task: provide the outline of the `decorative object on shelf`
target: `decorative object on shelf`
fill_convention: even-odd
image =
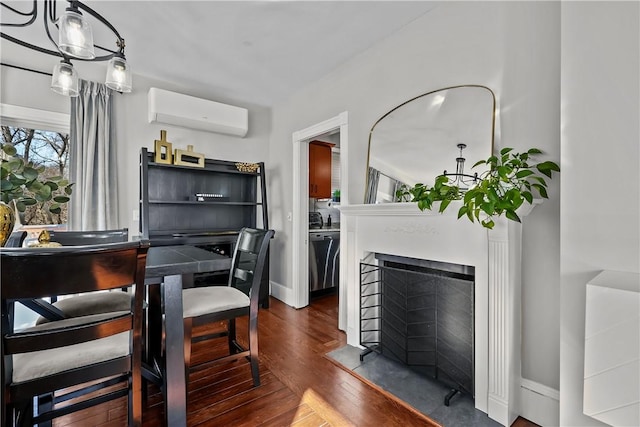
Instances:
[[[539,173],[551,179],[553,172],[560,172],[559,166],[551,160],[535,164],[529,163],[533,155],[542,154],[541,150],[533,148],[523,153],[512,152],[513,148],[503,148],[500,152],[500,156],[492,156],[485,160],[478,161],[473,167],[486,164],[489,169],[481,174],[476,185],[468,189],[460,188],[458,180],[451,181],[452,174],[438,176],[433,187],[419,183],[410,188],[406,186],[397,191],[399,200],[417,202],[420,210],[431,210],[434,202],[440,202],[438,210],[442,214],[453,200],[463,200],[458,212],[458,219],[465,215],[471,222],[478,221],[482,226],[492,230],[495,224],[493,218],[503,214],[510,220],[521,222],[516,212],[524,201],[533,204],[534,190],[541,198],[548,198],[546,181]]]
[[[0,202],[0,247],[4,246],[9,238],[13,230],[15,223],[15,215],[14,210],[12,206],[3,202]]]
[[[173,160],[175,165],[188,166],[204,168],[205,164],[204,159],[204,154],[193,152],[193,145],[188,145],[186,150],[178,149],[175,150],[174,158]]]
[[[53,91],[60,94],[74,97],[79,95],[78,74],[71,63],[71,59],[76,59],[84,61],[108,61],[105,83],[107,87],[119,92],[132,92],[132,80],[130,68],[126,61],[124,52],[125,42],[113,25],[98,13],[81,2],[69,0],[69,5],[61,16],[57,15],[57,0],[46,0],[41,3],[43,9],[40,13],[43,18],[45,33],[56,50],[51,50],[41,46],[35,45],[6,33],[8,27],[16,28],[27,27],[36,22],[38,14],[38,1],[27,3],[33,5],[30,11],[20,10],[9,5],[4,2],[0,2],[3,7],[2,31],[0,36],[4,39],[36,51],[61,58],[61,62],[54,67],[51,85]],[[111,50],[94,44],[91,26],[82,12],[93,18],[92,21],[105,26],[116,38],[116,44],[117,50]],[[57,27],[58,39],[56,43],[51,33],[51,26]],[[96,55],[96,48],[107,53],[101,55]]]
[[[172,156],[172,144],[166,140],[166,130],[161,130],[161,136],[160,140],[155,140],[154,153],[155,154],[154,161],[161,164],[172,164],[173,159]]]
[[[191,196],[191,200],[194,201],[204,202],[207,201],[222,201],[222,199],[226,199],[226,198],[223,194],[211,193],[195,193],[195,194]]]
[[[0,185],[2,190],[0,200],[12,211],[9,215],[5,209],[0,210],[0,229],[2,233],[6,232],[7,238],[12,232],[15,222],[14,208],[23,213],[27,207],[39,203],[51,202],[48,209],[52,213],[61,214],[61,204],[67,203],[72,192],[72,183],[60,176],[46,177],[40,177],[45,170],[45,165],[36,166],[31,162],[25,162],[23,158],[17,155],[17,149],[10,143],[0,143],[0,148],[2,152]],[[0,242],[2,246],[7,242],[0,237]],[[9,224],[4,222],[9,220]]]
[[[235,165],[238,171],[245,172],[255,173],[259,167],[259,164],[255,163],[250,163],[237,162]]]
[[[59,243],[50,241],[50,235],[49,231],[45,229],[39,234],[38,239],[37,241],[30,244],[29,243],[29,247],[59,247],[63,246]]]

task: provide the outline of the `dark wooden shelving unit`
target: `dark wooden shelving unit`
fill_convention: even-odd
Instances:
[[[153,246],[187,244],[198,246],[222,254],[231,255],[241,227],[253,227],[268,228],[267,200],[265,184],[264,162],[259,162],[257,172],[238,171],[236,162],[206,158],[204,168],[156,163],[154,159],[154,153],[142,148],[140,158],[140,231],[143,237],[149,239]],[[263,306],[268,303],[268,261],[261,296],[264,291]],[[216,196],[203,201],[196,201],[196,194],[203,193]]]

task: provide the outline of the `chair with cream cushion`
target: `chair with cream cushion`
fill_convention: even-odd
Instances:
[[[85,295],[78,295],[58,301],[52,304],[62,311],[65,317],[70,318],[95,314],[106,313],[116,311],[127,310],[130,304],[131,296],[125,292],[115,291],[110,292],[96,293]],[[92,231],[59,231],[53,230],[49,231],[49,238],[51,242],[55,242],[65,246],[73,246],[96,245],[108,243],[128,242],[128,228],[121,229]],[[35,323],[40,324],[44,323],[50,320],[40,316]]]
[[[128,397],[128,425],[141,426],[141,396],[142,308],[146,259],[148,243],[132,242],[76,247],[40,248],[3,248],[0,252],[0,263],[2,323],[2,358],[1,377],[3,384],[2,424],[7,426],[46,423],[54,418],[124,396]],[[13,304],[18,301],[42,299],[51,296],[119,289],[131,288],[133,297],[126,310],[67,319],[48,323],[17,331],[13,331],[11,315]],[[55,395],[52,411],[44,413],[33,407],[34,396]],[[95,393],[103,387],[111,387],[99,393]]]
[[[211,286],[183,289],[183,312],[185,335],[185,366],[187,374],[190,366],[191,343],[214,337],[228,336],[229,355],[216,360],[216,362],[248,357],[250,362],[254,386],[260,385],[258,363],[258,315],[261,281],[269,242],[274,234],[273,230],[243,228],[240,232],[235,247],[227,286]],[[203,337],[192,337],[192,331],[194,327],[221,321],[227,320],[227,330],[221,334],[207,335]],[[249,315],[248,349],[241,347],[236,340],[235,318]],[[248,295],[236,287],[249,288]]]

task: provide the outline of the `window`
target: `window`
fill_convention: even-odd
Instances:
[[[40,175],[44,178],[58,176],[68,177],[69,134],[60,132],[2,125],[0,126],[2,143],[11,143],[17,149],[18,155],[27,162],[32,161],[36,166],[45,166],[45,172]],[[65,203],[61,207],[61,214],[54,214],[48,211],[49,201],[45,203],[27,206],[25,212],[19,214],[21,225],[31,225],[66,224],[68,215],[68,207]]]
[[[8,132],[21,128],[25,133],[33,129],[35,142],[28,146],[27,152],[31,161],[44,161],[35,151],[43,151],[42,145],[47,144],[44,140],[60,137],[58,141],[52,141],[53,145],[61,146],[63,139],[69,142],[69,128],[70,118],[69,114],[48,111],[7,104],[0,103],[0,137],[2,141],[14,141],[20,138],[22,134],[13,135],[5,132],[5,127]],[[46,215],[26,214],[19,217],[15,228],[21,227],[29,232],[26,243],[37,238],[42,229],[47,228],[66,229],[68,203],[61,218],[51,217]],[[63,163],[63,176],[68,176],[68,157],[69,149],[68,144],[64,153],[42,153],[43,157],[51,156]],[[22,155],[27,145],[25,141],[15,146]],[[53,161],[52,165],[47,167],[57,167]],[[39,224],[36,224],[36,218],[40,218]],[[45,208],[45,213],[49,212]],[[30,225],[26,225],[28,220]]]

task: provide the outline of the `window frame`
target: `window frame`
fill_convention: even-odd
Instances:
[[[70,114],[32,108],[8,104],[0,103],[0,124],[15,127],[22,127],[70,134]]]

